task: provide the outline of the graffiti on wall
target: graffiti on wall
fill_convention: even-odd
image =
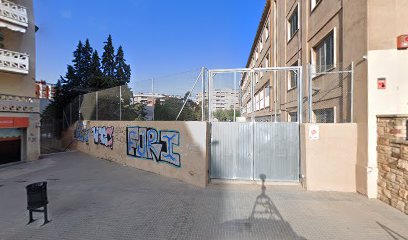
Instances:
[[[135,157],[140,158],[146,159],[158,162],[162,161],[170,164],[177,167],[181,167],[180,154],[174,152],[174,146],[179,146],[180,142],[180,134],[178,131],[170,130],[157,130],[153,128],[141,127],[127,127],[127,155]]]
[[[89,139],[89,130],[90,129],[86,128],[86,124],[85,126],[82,121],[79,121],[75,130],[74,131],[74,138],[79,141],[88,143]]]
[[[93,135],[94,143],[97,144],[103,145],[107,147],[113,148],[113,135],[114,127],[92,127],[92,131]]]

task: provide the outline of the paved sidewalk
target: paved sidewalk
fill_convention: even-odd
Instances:
[[[18,240],[27,239],[70,239],[74,240],[89,239],[282,239],[408,239],[408,216],[377,200],[370,200],[357,194],[351,194],[328,192],[307,192],[296,186],[269,186],[263,191],[260,185],[212,185],[204,190],[175,180],[95,158],[76,152],[48,155],[42,160],[8,167],[0,169],[0,240],[14,239]],[[25,186],[31,182],[48,180],[49,209],[51,222],[42,226],[42,214],[35,214],[36,222],[26,226],[28,215],[26,208]]]

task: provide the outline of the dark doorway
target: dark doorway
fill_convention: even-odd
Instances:
[[[1,139],[0,142],[0,165],[13,162],[17,162],[21,160],[21,139],[19,138],[11,138],[9,139]]]

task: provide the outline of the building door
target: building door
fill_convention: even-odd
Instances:
[[[20,129],[14,129],[10,128],[12,129],[0,129],[0,164],[4,164],[21,161],[21,140],[22,130]]]

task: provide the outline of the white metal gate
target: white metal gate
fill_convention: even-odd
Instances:
[[[275,122],[256,122],[254,113],[257,109],[255,105],[255,100],[254,95],[257,90],[254,83],[262,80],[256,79],[257,74],[273,73],[278,72],[273,78],[276,87],[278,80],[278,74],[285,75],[289,70],[295,74],[297,86],[302,86],[302,69],[299,65],[294,67],[272,68],[236,69],[208,70],[208,91],[208,118],[211,123],[211,150],[210,177],[213,179],[236,179],[247,180],[260,179],[262,174],[268,181],[285,181],[294,182],[299,181],[300,163],[299,124],[302,122],[302,88],[298,87],[295,94],[296,101],[292,108],[296,115],[296,122],[277,122],[277,110],[269,118]],[[219,122],[214,119],[213,114],[216,109],[212,109],[214,98],[213,94],[214,84],[214,76],[227,73],[239,73],[249,75],[250,100],[245,102],[252,109],[249,122],[235,122],[235,107],[234,110],[234,122]],[[234,77],[234,89],[236,85],[236,77]],[[239,110],[242,112],[242,105]],[[274,100],[275,105],[274,110],[277,104]]]

